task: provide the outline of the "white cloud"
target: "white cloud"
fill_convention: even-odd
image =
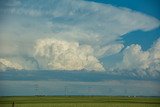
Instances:
[[[116,7],[106,4],[100,4],[92,2],[82,1],[78,1],[70,0],[66,2],[67,1],[58,1],[58,2],[55,0],[54,3],[57,4],[56,8],[57,9],[53,8],[52,12],[60,13],[62,15],[46,15],[51,17],[52,21],[53,22],[51,22],[54,35],[53,35],[55,38],[66,39],[77,41],[81,43],[89,44],[93,46],[95,45],[102,46],[103,46],[112,42],[114,42],[121,36],[129,32],[137,30],[142,30],[147,31],[155,28],[159,26],[160,24],[159,20],[156,19],[150,16],[145,15],[145,14],[130,10],[130,9]],[[49,10],[51,9],[50,7]]]
[[[113,74],[115,72],[113,71],[118,71],[118,73],[123,73],[136,76],[156,76],[160,75],[160,39],[157,40],[157,41],[149,50],[145,51],[142,50],[140,45],[134,44],[125,48],[122,53],[122,60],[118,62],[113,66],[107,69],[112,70]]]
[[[7,56],[11,56],[7,60],[12,60],[16,63],[20,63],[24,69],[38,69],[38,65],[42,69],[75,70],[85,69],[90,70],[104,70],[102,63],[99,59],[103,59],[104,57],[119,53],[124,47],[122,43],[117,42],[118,39],[125,34],[131,32],[138,30],[148,31],[158,27],[160,25],[160,21],[157,19],[148,15],[125,8],[120,7],[116,7],[108,4],[102,4],[88,1],[78,0],[40,0],[36,1],[32,0],[15,0],[14,2],[0,7],[0,14],[5,17],[3,21],[0,26],[0,57],[5,55],[5,60]],[[158,48],[150,50],[145,52],[141,50],[141,46],[133,44],[123,51],[123,60],[111,69],[136,69],[143,70],[150,69],[154,71],[159,69],[159,53]],[[28,56],[33,57],[34,61],[29,60],[27,64],[25,59],[20,57],[24,55],[24,54]],[[35,57],[34,54],[34,49],[33,49],[35,40],[37,42],[35,47],[36,51]],[[13,58],[15,55],[19,56],[17,61]],[[56,38],[54,39],[41,39],[43,38]],[[107,65],[104,68],[109,69]]]
[[[149,74],[154,75],[159,75],[156,73],[159,73],[160,75],[160,37],[149,51],[150,53],[149,59],[150,63],[150,66],[148,72],[149,70]]]
[[[93,54],[93,49],[91,46],[87,45],[79,45],[79,43],[75,42],[66,42],[68,41],[53,39],[41,39],[36,42],[35,49],[35,55],[40,65],[41,68],[42,66],[42,69],[46,69],[61,70],[80,70],[84,69],[89,70],[102,71],[104,70],[103,66],[99,61]]]
[[[150,55],[151,59],[157,60],[160,60],[160,38],[159,38],[152,47],[149,51],[151,53],[151,57]]]
[[[4,56],[0,58],[0,71],[11,70],[9,69],[20,70],[35,70],[39,69],[39,65],[37,61],[34,57],[22,56],[10,56],[4,57]]]
[[[95,51],[95,55],[100,58],[104,56],[114,55],[115,54],[120,52],[124,47],[124,45],[122,44],[111,44],[107,45],[103,47],[96,47],[96,48],[97,51]]]
[[[159,20],[155,19],[155,18],[126,8],[116,7],[113,6],[108,4],[102,4],[88,1],[78,0],[43,0],[39,0],[39,1],[35,3],[36,2],[32,0],[22,1],[24,0],[20,1],[23,2],[20,6],[1,9],[1,13],[6,14],[17,15],[31,17],[34,19],[36,17],[39,21],[37,22],[42,24],[41,25],[37,24],[35,28],[35,23],[32,25],[34,26],[32,31],[33,32],[35,31],[36,27],[43,26],[43,31],[47,31],[48,33],[48,27],[43,23],[41,23],[43,19],[48,23],[49,22],[51,23],[47,26],[49,26],[51,31],[52,31],[52,37],[67,40],[65,39],[73,40],[80,43],[83,43],[91,45],[97,45],[104,46],[104,45],[109,43],[114,42],[121,36],[132,31],[138,30],[142,30],[147,31],[155,28],[159,26],[160,24]],[[30,32],[30,28],[27,28],[27,32],[29,30]],[[20,25],[19,29],[23,28]],[[27,19],[31,20],[33,19],[29,18]],[[40,18],[42,20],[39,20],[39,16]],[[43,35],[43,37],[45,36],[47,35]],[[28,21],[25,22],[28,23]]]
[[[22,70],[23,68],[20,64],[13,62],[12,62],[9,60],[4,59],[0,59],[0,71],[4,71],[8,69]]]
[[[144,52],[141,50],[141,46],[137,45],[133,45],[135,44],[132,45],[127,47],[123,52],[123,59],[121,64],[123,65],[120,65],[120,69],[125,69],[129,70],[136,69],[147,69],[148,67],[149,61],[148,63],[149,52]]]

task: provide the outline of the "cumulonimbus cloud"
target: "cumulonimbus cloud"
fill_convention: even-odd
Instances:
[[[109,4],[102,4],[94,2],[89,1],[77,0],[37,0],[39,1],[31,0],[15,0],[2,3],[0,7],[0,14],[5,18],[4,22],[0,24],[0,58],[5,59],[9,62],[15,63],[19,65],[24,69],[32,70],[32,69],[67,70],[81,70],[81,69],[102,71],[105,69],[107,72],[109,68],[109,70],[114,71],[117,69],[126,71],[136,69],[143,71],[147,70],[147,73],[157,72],[159,68],[159,53],[158,49],[159,47],[158,42],[150,50],[146,51],[141,51],[141,46],[134,44],[124,49],[123,42],[116,41],[122,36],[127,33],[138,30],[148,31],[157,28],[160,24],[159,20],[151,16],[135,11],[126,8],[118,7],[113,6]],[[116,62],[114,67],[108,65],[104,65],[102,59],[109,56],[116,54],[122,52],[122,60]],[[0,63],[8,67],[13,64],[7,65],[4,60]],[[28,56],[29,60],[23,57],[24,55]],[[18,56],[21,58],[15,57],[19,60],[15,60],[14,56]]]

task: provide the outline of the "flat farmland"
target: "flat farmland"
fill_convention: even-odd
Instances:
[[[160,107],[160,98],[150,97],[130,97],[108,96],[10,96],[6,97],[0,97],[0,107],[13,107],[13,101],[14,103],[14,107]]]

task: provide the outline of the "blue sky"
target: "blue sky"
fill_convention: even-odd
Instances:
[[[62,83],[60,87],[63,89],[67,84],[74,83],[69,88],[76,89],[79,87],[85,88],[69,94],[86,94],[82,92],[82,90],[88,92],[86,87],[92,87],[95,91],[96,95],[105,93],[105,95],[110,93],[103,90],[107,87],[100,84],[110,85],[114,81],[112,85],[109,89],[111,89],[119,83],[121,91],[113,93],[113,95],[121,95],[125,94],[132,95],[137,95],[138,90],[146,89],[142,95],[160,95],[158,88],[155,84],[159,84],[160,70],[160,16],[159,11],[160,9],[159,4],[160,4],[159,0],[136,0],[132,1],[122,0],[85,0],[87,1],[79,0],[6,0],[1,0],[0,3],[0,72],[0,80],[3,87],[1,89],[0,95],[2,95],[5,88],[12,87],[8,92],[6,91],[5,95],[24,95],[15,90],[19,87],[18,83],[16,86],[5,85],[6,81],[10,84],[18,81],[26,84],[30,84],[31,80],[35,85],[38,80],[39,85],[43,85],[43,82],[49,82],[49,84],[56,81]],[[124,91],[130,87],[130,83],[135,83],[136,91],[130,89],[130,93],[124,93]],[[145,83],[142,87],[136,86],[137,81]],[[145,89],[148,82],[149,80],[149,86],[154,88]],[[27,96],[32,94],[35,92],[26,92]],[[47,94],[51,94],[52,90],[45,93]],[[126,84],[122,83],[126,80]],[[48,85],[44,87],[50,88]],[[94,84],[93,87],[89,84]],[[14,88],[15,92],[11,90]],[[62,92],[58,94],[64,94]],[[152,87],[152,82],[154,83]]]
[[[160,15],[159,12],[160,6],[159,8],[160,1],[158,0],[134,0],[134,1],[120,0],[116,1],[118,0],[87,0],[89,1],[93,1],[101,3],[111,4],[115,6],[126,7],[131,9],[134,10],[145,13],[146,14],[153,16],[159,19],[160,19]]]

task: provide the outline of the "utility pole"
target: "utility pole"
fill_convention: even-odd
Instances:
[[[39,88],[38,84],[35,84],[35,96],[38,96],[38,88]]]
[[[109,88],[108,93],[110,95],[112,95],[112,90],[113,89]]]
[[[67,86],[65,86],[65,96],[67,96]]]
[[[127,95],[127,89],[124,90],[125,95]]]
[[[90,85],[88,88],[88,96],[91,96],[92,94],[92,87]]]

